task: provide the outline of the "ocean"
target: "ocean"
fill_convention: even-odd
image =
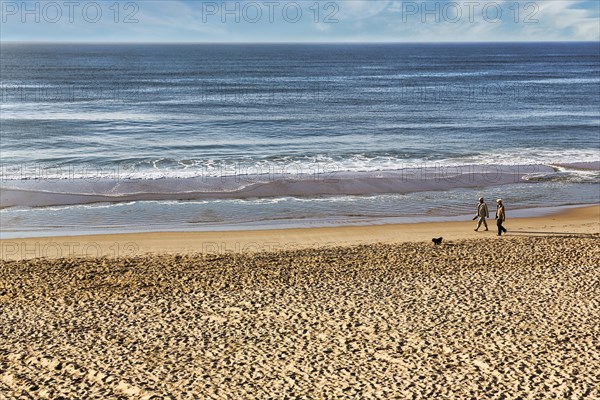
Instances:
[[[386,44],[39,44],[5,43],[0,44],[0,163],[0,234],[2,238],[120,232],[252,229],[471,219],[479,197],[484,196],[492,207],[496,198],[503,198],[509,216],[538,214],[557,207],[600,202],[600,44],[592,43]]]

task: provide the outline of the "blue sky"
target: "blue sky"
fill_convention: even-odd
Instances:
[[[130,1],[102,0],[12,1],[0,0],[0,39],[5,41],[168,42],[412,42],[533,41],[600,41],[600,2],[596,0],[546,0],[540,1],[504,0],[436,0],[398,1],[386,0],[300,1],[274,0],[206,1],[172,0]]]

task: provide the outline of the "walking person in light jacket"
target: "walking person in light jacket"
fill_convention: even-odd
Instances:
[[[478,208],[477,212],[478,222],[475,231],[478,231],[482,223],[485,227],[485,231],[488,231],[488,226],[485,218],[489,218],[489,211],[487,205],[484,201],[484,198],[480,197],[479,200]]]
[[[502,233],[506,233],[507,231],[502,225],[505,220],[505,209],[503,203],[501,199],[498,199],[497,202],[496,221],[498,229],[498,236],[501,236]]]

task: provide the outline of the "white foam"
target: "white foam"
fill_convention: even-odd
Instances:
[[[45,180],[3,181],[0,196],[0,207],[69,205],[105,202],[121,202],[163,200],[180,200],[269,198],[331,196],[395,194],[445,190],[460,188],[494,186],[519,182],[533,174],[550,174],[555,171],[550,167],[541,165],[492,165],[420,166],[395,170],[358,172],[341,172],[309,175],[304,177],[266,174],[252,176],[206,177],[183,178],[106,180],[90,181],[73,179],[55,181]]]

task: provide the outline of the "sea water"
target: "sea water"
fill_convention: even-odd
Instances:
[[[0,62],[1,125],[0,130],[0,213],[2,237],[134,231],[213,230],[464,219],[475,212],[478,197],[505,199],[507,210],[529,215],[547,207],[599,203],[600,194],[600,50],[597,43],[394,44],[271,44],[267,45],[65,44],[2,43]]]

